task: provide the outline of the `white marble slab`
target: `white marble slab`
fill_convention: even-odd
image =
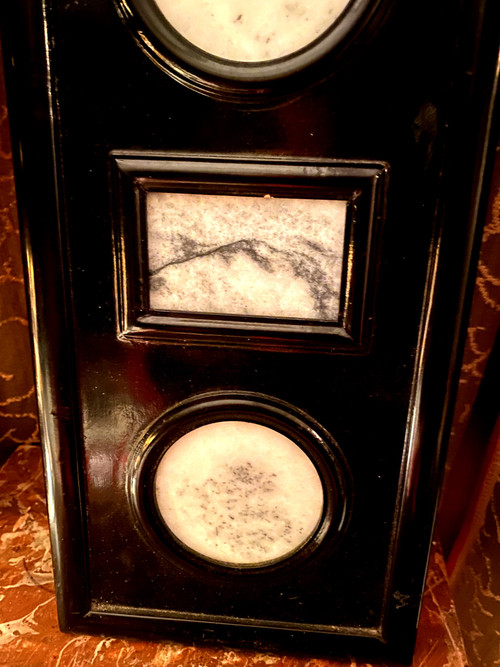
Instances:
[[[255,423],[240,421],[225,421],[213,423],[197,428],[182,437],[169,448],[158,466],[155,478],[155,489],[158,508],[167,526],[182,543],[202,556],[234,566],[255,566],[288,556],[301,547],[315,531],[321,519],[323,507],[323,488],[316,468],[306,454],[292,441],[274,430]]]
[[[150,192],[147,196],[147,219],[151,309],[162,311],[181,311],[334,321],[338,320],[347,206],[346,201],[190,194],[186,193]]]
[[[158,7],[172,26],[191,43],[213,55],[233,61],[248,62],[268,61],[288,55],[308,45],[321,35],[332,25],[349,3],[350,0],[253,0],[249,2],[245,0],[156,0]]]

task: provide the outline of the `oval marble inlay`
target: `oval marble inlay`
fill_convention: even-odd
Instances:
[[[324,499],[321,481],[315,466],[303,450],[288,438],[274,430],[252,422],[236,421],[224,421],[213,423],[194,429],[175,442],[166,452],[160,461],[155,478],[155,494],[160,515],[173,534],[185,545],[202,556],[233,566],[257,566],[289,556],[303,545],[314,533],[321,519]]]
[[[236,62],[263,62],[289,55],[307,46],[329,29],[351,0],[251,0],[168,0],[156,0],[157,5],[170,24],[188,41],[212,55]]]

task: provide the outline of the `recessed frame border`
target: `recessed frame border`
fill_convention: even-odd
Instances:
[[[168,560],[173,560],[181,567],[190,569],[195,577],[203,572],[237,581],[242,578],[258,576],[262,578],[290,577],[290,571],[298,573],[304,562],[316,557],[322,559],[335,548],[345,532],[349,523],[355,495],[351,472],[340,446],[325,429],[308,415],[280,399],[259,393],[243,391],[213,391],[193,396],[160,415],[145,431],[130,454],[127,472],[127,494],[129,503],[137,520],[136,524],[149,547],[161,551]],[[210,558],[199,555],[181,543],[171,532],[161,518],[155,501],[153,485],[157,467],[165,452],[185,434],[207,424],[236,419],[262,425],[280,433],[294,442],[313,463],[321,480],[324,496],[324,505],[320,522],[312,534],[300,548],[283,558],[253,566],[228,566]],[[321,554],[315,553],[321,548]]]
[[[365,352],[369,345],[374,317],[374,294],[376,258],[385,211],[389,167],[385,162],[345,161],[305,158],[238,158],[226,156],[194,156],[121,151],[113,151],[110,156],[115,246],[115,289],[118,338],[160,340],[165,343],[174,343],[286,350],[315,349],[322,351]],[[150,308],[147,247],[146,195],[150,191],[179,192],[204,194],[292,196],[296,198],[318,198],[348,201],[341,287],[339,318],[335,323],[310,320],[198,313],[155,311]]]

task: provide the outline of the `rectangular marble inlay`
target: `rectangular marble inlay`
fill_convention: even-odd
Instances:
[[[147,196],[147,224],[150,282],[150,305],[153,310],[276,317],[333,321],[338,320],[344,247],[347,202],[342,200],[302,199],[161,192],[149,192]]]

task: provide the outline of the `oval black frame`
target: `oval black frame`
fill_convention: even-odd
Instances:
[[[288,95],[294,88],[290,83],[300,79],[296,88],[307,87],[331,74],[341,64],[343,55],[351,44],[357,44],[361,34],[366,33],[368,27],[377,25],[386,18],[381,8],[395,0],[351,0],[330,27],[309,44],[288,55],[276,59],[254,62],[233,61],[216,56],[196,46],[181,35],[166,19],[154,0],[114,0],[118,12],[130,30],[136,42],[152,61],[176,80],[201,93],[219,99],[253,103],[267,95]],[[319,66],[324,61],[326,66],[311,77],[310,70]]]
[[[130,455],[127,478],[127,495],[139,529],[150,546],[160,550],[180,568],[221,575],[264,574],[275,574],[282,569],[288,577],[291,569],[298,568],[317,552],[328,552],[338,543],[348,524],[352,510],[353,496],[352,479],[348,465],[338,445],[326,430],[305,413],[279,399],[262,394],[239,391],[227,392],[214,391],[193,396],[164,413],[150,425]],[[314,464],[322,482],[324,501],[322,516],[313,534],[297,549],[288,555],[256,565],[246,564],[231,565],[203,556],[186,546],[168,529],[157,507],[154,490],[154,479],[157,467],[166,450],[186,433],[209,423],[229,420],[248,421],[272,428],[289,438],[302,449]]]

